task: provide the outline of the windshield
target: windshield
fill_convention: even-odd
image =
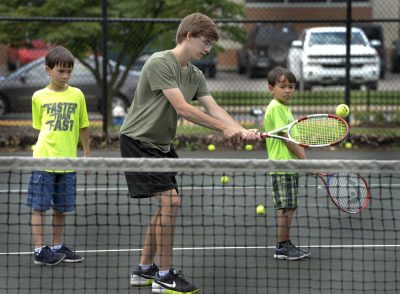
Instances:
[[[309,46],[320,45],[345,45],[346,43],[346,32],[313,32],[315,33],[311,33],[310,37]],[[354,45],[358,45],[367,46],[366,42],[361,33],[359,32],[352,32],[351,40],[351,44]]]

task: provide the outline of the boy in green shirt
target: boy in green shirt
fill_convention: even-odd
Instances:
[[[32,117],[33,127],[40,131],[37,142],[34,148],[33,157],[38,158],[77,157],[77,149],[79,138],[81,139],[85,157],[90,156],[88,128],[89,124],[84,94],[79,89],[72,87],[67,84],[71,77],[74,64],[74,57],[69,50],[61,46],[57,46],[49,51],[45,59],[45,69],[50,77],[50,85],[34,93],[32,99]],[[52,266],[62,262],[81,262],[83,258],[64,245],[62,240],[65,220],[65,213],[75,209],[76,186],[76,173],[72,171],[33,171],[29,183],[28,190],[27,205],[32,208],[32,232],[35,244],[34,259],[35,264]],[[44,246],[43,236],[45,219],[45,213],[52,205],[53,211],[53,234],[52,247]]]
[[[310,253],[297,247],[290,242],[290,227],[294,213],[297,207],[298,187],[298,175],[293,173],[271,173],[273,190],[274,203],[275,207],[278,211],[278,244],[276,247],[274,257],[277,259],[296,260],[304,258],[310,255]],[[294,94],[296,82],[296,78],[292,72],[284,68],[279,67],[272,70],[268,75],[268,87],[273,97],[266,109],[264,119],[265,131],[268,132],[282,127],[294,121],[294,117],[289,108],[288,105]],[[266,142],[269,160],[279,160],[306,159],[304,148],[295,144],[281,140],[267,137]],[[287,137],[287,133],[283,132],[278,135]]]

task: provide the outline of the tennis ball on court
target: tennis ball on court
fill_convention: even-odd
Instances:
[[[264,206],[262,205],[258,205],[256,209],[257,216],[258,215],[264,215],[266,211]]]
[[[351,149],[352,147],[352,143],[348,142],[345,143],[345,148],[347,149]]]
[[[208,144],[208,151],[215,151],[216,148],[214,144],[210,144],[209,146]]]
[[[223,184],[224,185],[229,183],[229,177],[225,175],[223,176],[221,176],[220,180],[221,184]]]
[[[343,118],[348,116],[350,112],[349,106],[345,104],[341,104],[337,106],[336,110],[336,114],[341,117],[343,117]]]
[[[245,150],[248,151],[252,151],[253,149],[253,145],[251,144],[246,144],[245,146]]]

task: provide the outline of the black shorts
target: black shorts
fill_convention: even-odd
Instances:
[[[129,193],[131,198],[146,198],[154,196],[157,193],[174,189],[178,192],[178,187],[174,172],[166,173],[125,172],[126,179]],[[157,149],[145,147],[141,142],[124,135],[120,135],[120,149],[122,157],[131,158],[140,158],[144,157],[149,158],[179,158],[175,150],[172,146],[169,152],[165,153]]]

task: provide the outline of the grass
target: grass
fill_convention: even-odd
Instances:
[[[271,99],[269,92],[250,92],[228,91],[217,91],[212,93],[213,96],[220,105],[225,106],[257,106],[262,105],[266,106]],[[400,105],[400,91],[369,91],[353,90],[351,92],[350,99],[351,105]],[[295,96],[291,102],[291,105],[337,105],[345,102],[344,91],[303,91],[301,92],[296,92]]]

